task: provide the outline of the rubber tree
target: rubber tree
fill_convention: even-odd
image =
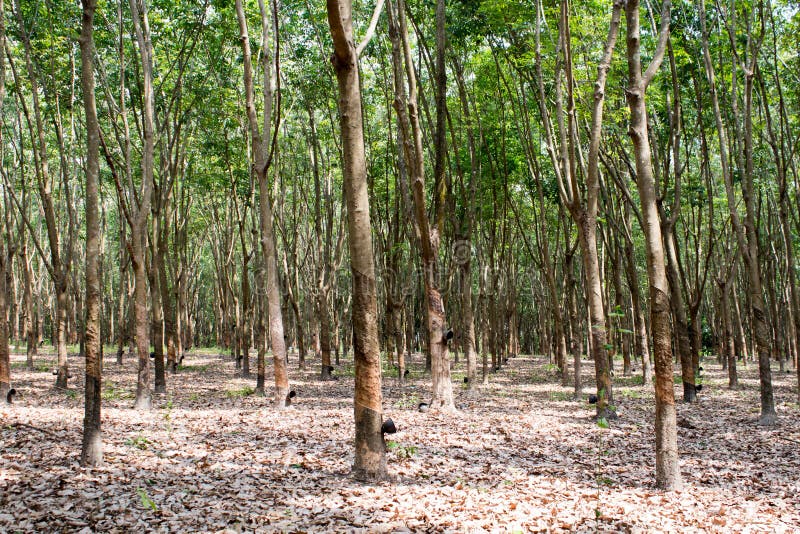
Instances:
[[[327,15],[334,48],[331,60],[337,77],[339,118],[342,142],[343,172],[353,290],[352,318],[355,373],[354,406],[355,430],[355,455],[352,474],[357,479],[375,481],[387,478],[386,447],[382,431],[381,359],[378,339],[376,283],[370,217],[370,212],[358,62],[359,54],[370,35],[356,48],[353,37],[351,0],[326,0]]]
[[[720,162],[732,224],[742,255],[748,283],[750,308],[759,366],[761,412],[759,422],[763,425],[774,425],[777,419],[774,402],[770,363],[771,351],[762,285],[762,278],[758,254],[759,247],[756,221],[753,176],[752,111],[752,97],[756,63],[763,33],[763,11],[761,15],[762,25],[760,38],[756,38],[749,31],[746,40],[750,54],[746,62],[739,65],[745,75],[744,100],[744,132],[740,135],[743,153],[737,151],[736,160],[742,175],[742,194],[746,211],[745,222],[741,220],[737,208],[733,172],[730,166],[728,146],[728,133],[720,106],[715,71],[710,50],[709,35],[706,23],[704,0],[700,0],[698,7],[701,26],[701,37],[704,63],[719,142]],[[732,88],[731,95],[732,103],[736,103],[736,67],[731,78]],[[733,33],[733,29],[729,27],[729,32]]]
[[[390,38],[392,42],[392,60],[395,89],[395,107],[399,129],[402,134],[402,153],[408,174],[413,202],[425,294],[424,299],[426,310],[425,316],[431,360],[432,389],[431,408],[449,411],[455,410],[451,379],[448,343],[453,334],[447,327],[445,309],[438,283],[438,253],[441,235],[436,221],[432,224],[428,217],[425,196],[425,181],[422,132],[419,116],[416,75],[409,40],[403,0],[396,0],[396,5],[390,0],[387,4]]]
[[[594,359],[597,394],[596,413],[599,418],[613,419],[617,417],[614,404],[607,347],[607,332],[603,300],[603,294],[597,245],[597,226],[599,191],[599,161],[606,82],[619,30],[623,0],[614,0],[608,32],[594,85],[589,133],[589,148],[586,163],[585,193],[581,192],[578,180],[576,149],[578,139],[573,88],[571,41],[568,3],[563,1],[560,13],[559,40],[563,66],[563,75],[560,67],[556,73],[556,117],[559,133],[557,140],[552,126],[541,66],[541,49],[537,46],[537,68],[539,107],[547,141],[547,149],[557,178],[559,195],[577,226],[585,279],[585,288],[589,314],[591,353]],[[567,92],[565,108],[564,86]],[[537,21],[537,35],[540,26]]]
[[[86,142],[85,213],[86,220],[85,325],[84,329],[85,363],[85,403],[81,457],[81,466],[96,466],[103,463],[101,424],[101,368],[100,309],[101,302],[100,285],[100,243],[101,239],[99,205],[99,127],[95,97],[93,24],[97,0],[82,0],[82,17],[81,34],[79,39],[81,58],[81,83],[85,113]]]
[[[278,66],[277,15],[277,5],[273,3],[273,16],[269,14],[263,0],[259,0],[262,29],[262,63],[264,68],[263,115],[264,132],[260,130],[255,103],[252,62],[246,18],[241,0],[236,0],[236,7],[244,64],[244,80],[247,116],[250,132],[253,167],[259,187],[259,216],[263,269],[264,275],[260,280],[262,293],[265,297],[268,309],[270,345],[273,353],[275,388],[273,403],[276,410],[287,407],[289,389],[281,298],[277,269],[277,258],[273,225],[273,215],[269,192],[268,174],[274,157],[280,119],[279,88],[276,95],[276,81],[279,77],[277,72],[272,71],[273,65],[271,55],[272,46],[268,34],[271,18],[273,34],[275,38],[275,66]],[[277,96],[277,109],[273,110],[273,99]],[[259,343],[259,351],[265,351],[264,343]]]
[[[655,181],[649,137],[645,96],[647,88],[657,72],[663,60],[669,34],[670,0],[663,3],[658,44],[647,70],[642,73],[639,4],[638,0],[628,0],[625,7],[627,35],[628,86],[625,93],[630,111],[629,135],[632,139],[646,250],[650,305],[650,316],[653,341],[656,386],[655,391],[656,412],[655,417],[656,447],[656,485],[662,490],[678,490],[681,485],[678,457],[676,415],[673,379],[673,363],[669,289],[666,270],[666,258],[657,203]]]

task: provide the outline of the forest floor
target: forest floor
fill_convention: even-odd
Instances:
[[[83,363],[73,356],[69,391],[53,390],[53,355],[40,357],[35,371],[25,371],[23,354],[12,355],[12,382],[22,395],[13,406],[0,404],[0,532],[216,532],[475,532],[602,531],[625,532],[800,532],[800,421],[795,374],[774,372],[779,425],[768,428],[758,426],[758,382],[756,365],[740,370],[741,390],[731,391],[718,364],[704,361],[703,391],[697,405],[678,404],[680,461],[684,490],[667,494],[654,488],[653,394],[637,377],[624,378],[618,369],[614,392],[620,417],[608,430],[599,427],[586,400],[591,389],[591,362],[584,362],[585,394],[575,402],[571,388],[559,386],[554,368],[543,357],[515,357],[471,397],[463,387],[463,363],[456,366],[453,377],[459,411],[453,415],[417,412],[418,401],[428,400],[430,385],[419,356],[413,361],[410,379],[402,389],[391,376],[384,376],[384,415],[393,419],[399,431],[388,437],[388,466],[395,480],[371,486],[356,482],[348,476],[353,459],[352,368],[346,361],[336,371],[339,381],[319,382],[316,369],[301,373],[292,354],[290,380],[299,397],[290,411],[273,412],[270,398],[251,395],[254,379],[239,378],[230,359],[201,351],[189,353],[179,374],[168,377],[168,394],[155,397],[154,409],[146,414],[132,410],[136,361],[129,356],[121,367],[110,361],[103,372],[105,466],[93,469],[79,468],[83,406]]]

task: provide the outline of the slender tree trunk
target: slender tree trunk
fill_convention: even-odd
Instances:
[[[156,283],[159,284],[163,322],[163,337],[166,344],[166,370],[173,375],[177,369],[177,350],[176,343],[177,331],[175,315],[174,297],[175,293],[174,288],[171,289],[168,279],[169,275],[166,261],[168,257],[168,225],[171,219],[171,210],[164,206],[165,212],[157,243],[159,262]]]
[[[575,278],[574,257],[576,246],[570,246],[569,240],[565,240],[565,246],[564,269],[566,278],[565,287],[568,307],[570,335],[570,350],[573,356],[573,382],[574,390],[573,395],[576,400],[581,398],[582,391],[581,375],[583,346],[580,325],[580,319],[578,313],[578,292]]]
[[[557,142],[552,130],[541,68],[537,67],[540,111],[547,137],[550,157],[557,177],[559,196],[577,225],[578,235],[583,263],[590,330],[590,354],[594,362],[597,393],[596,413],[599,418],[612,419],[616,418],[607,348],[607,334],[597,244],[597,221],[599,189],[599,159],[606,80],[618,34],[623,1],[615,0],[602,59],[597,68],[597,76],[594,86],[586,174],[585,202],[577,180],[576,136],[577,132],[573,91],[574,83],[572,72],[571,38],[568,6],[566,2],[561,5],[559,27],[559,42],[563,57],[565,80],[560,70],[556,74],[556,115],[559,137]],[[541,59],[539,40],[539,18],[537,15],[537,58]],[[567,88],[566,114],[564,108],[563,85]]]
[[[437,227],[430,225],[426,209],[422,136],[418,113],[417,85],[405,21],[404,2],[399,0],[395,9],[390,0],[387,4],[390,23],[390,35],[392,42],[395,89],[396,93],[395,104],[403,140],[403,152],[410,178],[415,217],[419,231],[420,251],[424,285],[429,354],[431,359],[432,387],[431,408],[451,411],[455,409],[450,372],[448,342],[453,333],[447,329],[444,306],[437,280],[437,257],[440,237]],[[406,95],[406,82],[409,91]]]
[[[723,341],[727,358],[727,366],[729,383],[728,388],[737,390],[739,386],[736,362],[736,355],[735,346],[733,340],[734,336],[732,326],[732,321],[730,311],[730,279],[719,280],[718,284],[720,288],[722,321],[723,325]]]
[[[100,284],[100,247],[101,237],[99,215],[99,127],[96,110],[93,56],[94,51],[93,24],[96,0],[82,0],[83,11],[81,35],[79,40],[81,55],[81,83],[84,101],[87,143],[85,204],[86,226],[86,271],[85,275],[86,291],[86,320],[84,329],[85,343],[85,406],[81,460],[82,466],[97,466],[103,463],[101,423],[101,329],[100,308],[101,303]]]
[[[5,402],[6,397],[10,389],[10,361],[9,338],[9,331],[7,318],[6,285],[6,277],[7,261],[5,251],[5,246],[6,236],[4,236],[0,243],[0,403]],[[0,0],[0,12],[2,12],[2,0]],[[2,19],[2,15],[0,15],[0,22]]]
[[[38,354],[38,349],[36,337],[34,311],[32,269],[31,271],[30,258],[28,257],[26,244],[23,240],[19,256],[21,271],[22,269],[24,287],[23,292],[23,303],[24,317],[23,326],[25,331],[26,347],[26,368],[33,371],[34,365],[34,359]]]
[[[142,65],[143,91],[142,121],[143,131],[142,168],[142,178],[140,202],[132,217],[130,250],[135,280],[134,303],[135,340],[138,362],[137,386],[135,402],[135,408],[139,410],[149,410],[152,406],[152,393],[150,389],[150,364],[149,360],[150,330],[150,319],[147,306],[148,293],[146,260],[147,222],[152,198],[154,158],[154,96],[152,72],[152,48],[146,4],[142,4],[141,16],[137,0],[129,0],[130,7]]]
[[[656,442],[656,485],[663,490],[677,490],[682,486],[678,458],[676,415],[674,395],[669,292],[660,219],[656,203],[656,195],[647,124],[645,93],[663,58],[669,32],[670,2],[666,0],[663,5],[661,27],[658,46],[651,63],[646,72],[642,73],[640,46],[639,0],[628,0],[626,6],[628,73],[629,84],[625,94],[630,110],[629,134],[633,143],[639,193],[647,254],[647,265],[650,293],[651,321],[654,343],[656,386],[656,411],[655,420]]]
[[[666,271],[670,294],[670,304],[672,311],[674,328],[677,341],[683,388],[683,400],[687,403],[692,403],[697,401],[694,371],[694,367],[691,356],[692,352],[689,333],[689,326],[682,292],[678,267],[678,255],[673,228],[669,225],[662,224],[664,240],[666,255]]]
[[[23,103],[23,109],[27,120],[32,142],[36,146],[33,150],[38,190],[45,221],[50,252],[50,259],[48,270],[54,286],[56,301],[54,325],[53,331],[55,344],[57,348],[57,358],[58,366],[55,387],[62,389],[67,388],[68,370],[66,331],[67,326],[68,282],[71,257],[67,254],[62,257],[61,240],[56,218],[56,211],[52,197],[52,182],[48,162],[49,157],[39,96],[40,94],[38,80],[32,58],[33,53],[28,31],[25,27],[20,5],[17,1],[15,10],[25,57],[25,63],[31,88],[30,96],[35,118],[35,132],[32,126],[27,108]],[[28,98],[20,93],[20,98],[23,102]]]
[[[152,319],[151,324],[154,354],[153,362],[154,366],[154,394],[166,394],[166,379],[164,353],[163,302],[162,288],[160,280],[164,266],[159,247],[162,232],[161,227],[162,223],[160,202],[157,200],[155,204],[158,208],[153,211],[153,226],[150,267],[148,275],[150,290],[151,309]],[[159,188],[156,188],[155,198],[160,199]]]
[[[358,66],[358,57],[353,39],[351,0],[327,0],[327,15],[334,46],[333,62],[338,84],[338,103],[342,142],[344,189],[347,210],[350,256],[353,284],[353,310],[352,314],[355,369],[354,411],[355,425],[355,455],[352,474],[357,478],[371,481],[384,479],[387,475],[386,466],[386,447],[382,432],[382,406],[380,350],[378,342],[376,285],[370,222],[370,212]]]
[[[473,315],[472,302],[471,258],[467,258],[460,266],[461,286],[461,305],[462,323],[465,330],[462,334],[463,336],[463,348],[467,365],[467,386],[470,391],[475,390],[476,386],[477,360],[475,324]]]
[[[699,7],[704,61],[720,144],[720,159],[732,225],[736,233],[742,253],[748,281],[750,309],[759,367],[761,412],[758,424],[771,425],[776,424],[777,416],[775,411],[770,364],[770,353],[769,330],[765,310],[762,280],[758,252],[759,247],[756,221],[753,182],[752,113],[753,78],[758,57],[757,44],[754,50],[748,50],[749,64],[745,67],[744,110],[744,130],[741,141],[745,159],[743,171],[742,194],[746,211],[745,222],[742,224],[737,211],[737,204],[733,187],[733,177],[729,166],[727,133],[718,101],[714,69],[710,53],[706,26],[704,1],[700,0]],[[749,47],[753,38],[749,34],[747,41]],[[737,158],[741,167],[741,154]],[[737,95],[733,94],[731,98],[736,99]]]
[[[788,293],[788,329],[789,345],[794,353],[796,365],[798,389],[798,402],[800,402],[800,362],[798,362],[798,336],[800,332],[800,292],[797,287],[795,266],[794,243],[790,220],[791,206],[787,176],[786,148],[783,132],[788,128],[784,123],[786,114],[782,87],[776,64],[775,84],[778,93],[779,117],[779,127],[777,135],[774,127],[763,76],[758,71],[758,78],[762,96],[762,103],[767,124],[770,145],[772,149],[778,177],[778,193],[780,226],[784,252],[784,267],[786,271],[786,281]],[[777,51],[772,56],[777,64]],[[772,22],[774,27],[774,18]]]
[[[270,344],[273,355],[275,384],[274,407],[279,410],[287,407],[287,397],[289,390],[283,320],[280,291],[277,269],[277,259],[273,229],[273,213],[269,195],[268,174],[274,152],[274,144],[267,156],[264,138],[270,133],[268,128],[273,127],[273,134],[277,134],[278,124],[272,125],[273,75],[271,69],[271,46],[266,37],[270,17],[261,1],[264,78],[265,82],[264,93],[264,122],[265,126],[264,137],[260,131],[255,107],[250,48],[246,20],[241,0],[236,0],[236,7],[240,31],[240,36],[244,58],[244,77],[247,111],[252,147],[253,164],[259,186],[259,218],[261,234],[262,266],[264,273],[262,287],[268,309]],[[277,24],[277,20],[273,19],[273,24]],[[273,31],[277,32],[277,27],[273,27]]]

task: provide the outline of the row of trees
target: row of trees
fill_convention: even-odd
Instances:
[[[762,424],[774,424],[776,414],[771,382],[771,363],[797,366],[800,311],[793,254],[798,240],[797,109],[797,17],[791,5],[766,2],[664,2],[660,7],[619,0],[607,7],[579,2],[382,1],[354,10],[349,1],[328,0],[326,8],[292,0],[185,3],[132,1],[95,5],[14,2],[0,6],[0,90],[3,242],[0,251],[0,391],[11,388],[8,339],[24,341],[31,369],[42,338],[51,338],[58,357],[56,387],[69,386],[68,343],[79,343],[86,359],[86,464],[99,463],[101,366],[104,345],[114,345],[120,364],[129,345],[139,364],[135,408],[147,410],[191,345],[216,344],[230,351],[244,377],[251,376],[251,349],[256,349],[256,387],[264,393],[268,349],[273,355],[275,408],[285,407],[288,393],[287,355],[293,347],[303,369],[311,352],[322,380],[351,348],[355,359],[356,474],[381,479],[386,470],[381,433],[381,356],[395,365],[402,383],[409,353],[421,349],[432,377],[432,407],[454,410],[451,367],[463,357],[471,393],[513,353],[548,353],[578,398],[583,353],[594,361],[598,418],[616,418],[612,376],[618,354],[626,377],[639,368],[644,384],[656,383],[656,484],[668,490],[679,486],[672,361],[679,361],[684,402],[696,401],[701,353],[716,352],[736,388],[738,365],[758,361]]]

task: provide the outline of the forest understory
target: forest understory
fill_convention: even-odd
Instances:
[[[317,364],[302,373],[290,358],[291,387],[299,394],[290,410],[274,412],[270,398],[253,395],[250,381],[238,377],[232,360],[209,351],[190,352],[178,374],[170,380],[167,395],[156,396],[150,413],[132,410],[136,360],[129,356],[122,367],[109,360],[104,369],[103,398],[104,467],[89,469],[79,467],[83,409],[83,362],[74,357],[70,390],[52,389],[53,355],[39,359],[35,371],[26,371],[24,353],[11,355],[19,401],[0,408],[0,532],[134,532],[224,531],[233,532],[459,532],[616,531],[791,532],[800,527],[800,454],[800,407],[794,403],[793,372],[774,375],[779,422],[776,427],[757,427],[758,376],[755,364],[740,369],[741,390],[730,391],[719,364],[704,360],[703,391],[696,405],[678,404],[679,444],[684,490],[665,494],[653,487],[654,436],[652,390],[641,385],[641,378],[616,376],[614,393],[620,417],[608,430],[598,427],[588,397],[593,388],[591,361],[583,365],[585,395],[575,402],[572,389],[557,385],[556,370],[542,357],[515,357],[472,396],[462,389],[461,363],[454,368],[458,413],[417,412],[418,403],[429,399],[429,382],[421,355],[414,355],[408,383],[400,388],[395,377],[384,374],[384,414],[395,422],[399,432],[387,436],[389,471],[394,480],[366,486],[348,476],[353,459],[352,370],[349,359],[336,368],[337,381],[319,381]]]

